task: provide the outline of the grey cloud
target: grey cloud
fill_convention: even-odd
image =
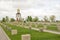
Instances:
[[[1,1],[21,1],[19,0],[0,0]]]
[[[54,0],[53,1],[52,0],[50,1],[50,0],[5,0],[9,3],[7,3],[4,0],[1,0],[4,1],[4,3],[6,3],[5,5],[2,5],[2,6],[5,6],[6,5],[7,8],[4,8],[4,7],[0,8],[0,13],[4,13],[2,16],[6,15],[6,14],[8,15],[11,16],[12,13],[14,15],[16,11],[16,8],[18,8],[19,7],[20,9],[25,9],[22,14],[25,16],[30,15],[31,14],[33,16],[31,13],[30,14],[28,14],[30,12],[34,13],[35,16],[38,11],[38,13],[37,16],[41,16],[41,15],[43,16],[43,15],[48,15],[48,16],[52,14],[55,14],[56,13],[57,16],[60,16],[60,14],[59,14],[60,12],[59,11],[60,11],[60,9],[59,9],[60,7],[59,8],[54,6],[56,6],[56,4],[59,4],[59,3],[56,3],[57,0],[54,1]],[[4,13],[4,11],[7,13]],[[26,10],[26,9],[28,9]],[[30,10],[30,9],[32,9]],[[33,9],[35,9],[33,10]],[[24,11],[26,11],[24,12]],[[25,14],[25,13],[27,13]],[[39,13],[41,13],[39,14]],[[59,1],[60,2],[60,1]],[[7,5],[6,4],[7,4]],[[49,13],[50,13],[50,14]],[[58,14],[57,14],[58,13]]]
[[[9,10],[5,9],[0,8],[0,11],[7,11]]]
[[[12,10],[7,9],[0,8],[0,12],[13,12],[15,10],[11,9]]]
[[[41,1],[35,0],[31,1],[26,1],[20,2],[18,5],[18,3],[13,5],[13,8],[17,8],[20,7],[21,9],[25,9],[36,8],[41,8],[46,5],[43,4],[45,3],[40,2],[42,3],[39,2]]]

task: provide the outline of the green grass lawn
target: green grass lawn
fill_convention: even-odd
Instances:
[[[48,28],[46,29],[54,31],[58,31],[56,24],[52,24],[46,27]]]
[[[47,30],[58,31],[56,24],[51,24],[49,25],[44,25],[46,26],[47,26]],[[44,27],[45,26],[42,24],[38,24],[37,27],[38,28]],[[34,23],[33,25],[32,23],[32,27],[35,27]]]
[[[38,24],[37,23],[37,27],[36,26],[35,24],[32,24],[31,26],[37,28],[40,28],[43,27],[43,24]]]
[[[11,35],[11,32],[2,26],[5,31],[7,34],[11,39],[12,40],[21,40],[21,35],[26,34],[31,34],[31,40],[60,40],[60,35],[48,33],[44,32],[40,32],[33,30],[23,28],[19,27],[13,25],[7,24],[7,26],[12,28],[13,29],[17,29],[18,30],[18,34],[16,35]]]

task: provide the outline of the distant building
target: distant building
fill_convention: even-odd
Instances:
[[[21,21],[22,20],[21,17],[20,9],[17,9],[16,18],[17,21]]]

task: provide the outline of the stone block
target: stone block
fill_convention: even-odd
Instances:
[[[16,35],[17,34],[17,30],[15,29],[10,31],[12,32],[11,33],[12,35]]]
[[[7,28],[7,30],[11,31],[11,27],[7,27],[9,26],[5,27]]]
[[[31,40],[30,35],[31,34],[27,34],[20,36],[22,37],[21,40]]]

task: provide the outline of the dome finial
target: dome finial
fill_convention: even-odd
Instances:
[[[18,13],[20,13],[20,9],[18,7],[17,12]]]

